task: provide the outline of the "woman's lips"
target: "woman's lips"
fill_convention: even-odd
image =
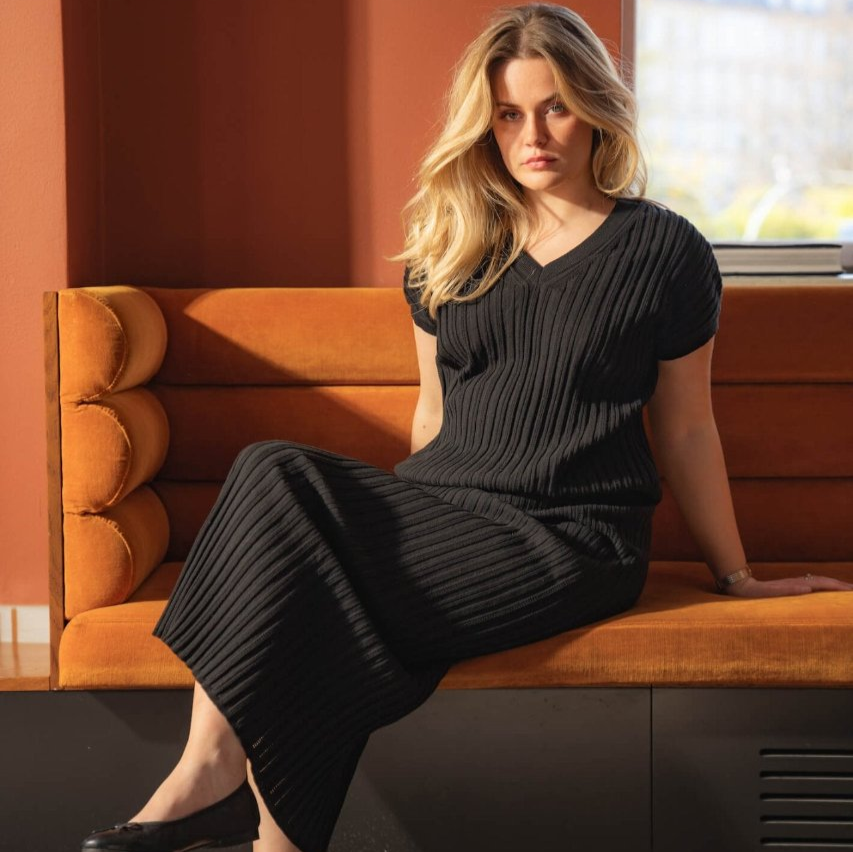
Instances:
[[[540,158],[527,161],[525,164],[528,168],[539,169],[545,168],[551,164],[555,160],[553,158],[549,159],[542,159]]]

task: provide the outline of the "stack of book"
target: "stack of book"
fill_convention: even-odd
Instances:
[[[722,274],[727,275],[836,275],[853,272],[853,243],[779,242],[757,241],[753,242],[712,242],[713,250]]]

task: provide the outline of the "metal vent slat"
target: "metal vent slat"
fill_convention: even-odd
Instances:
[[[763,848],[796,849],[805,852],[816,852],[821,849],[853,850],[853,749],[778,749],[766,748],[760,750],[759,788],[760,792],[759,829],[761,844]]]

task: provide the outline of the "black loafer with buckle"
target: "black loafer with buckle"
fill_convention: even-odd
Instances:
[[[81,850],[112,850],[116,852],[181,852],[209,847],[230,847],[258,839],[260,815],[255,797],[247,779],[229,796],[205,808],[181,818],[169,821],[151,822],[130,822],[95,831],[83,840]]]

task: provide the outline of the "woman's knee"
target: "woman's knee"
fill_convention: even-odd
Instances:
[[[232,472],[248,475],[256,471],[267,469],[270,464],[280,463],[300,457],[302,452],[299,444],[288,440],[278,439],[272,439],[250,443],[243,447],[238,453],[232,465]]]

